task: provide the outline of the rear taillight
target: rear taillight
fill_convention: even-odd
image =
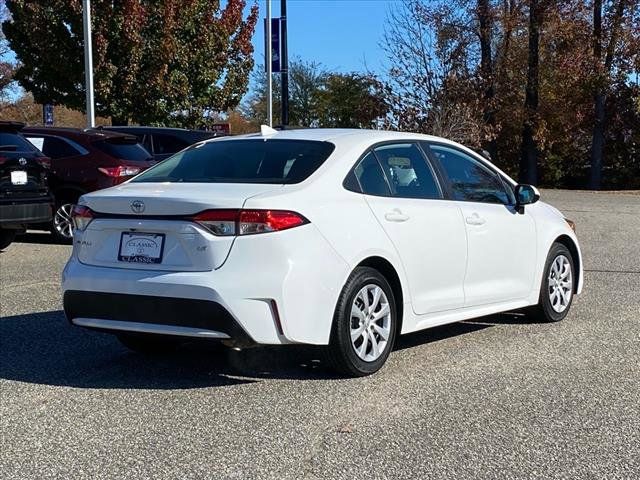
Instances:
[[[119,166],[117,167],[102,167],[98,168],[99,171],[107,176],[116,178],[132,176],[137,175],[141,170],[140,168],[127,166]]]
[[[46,169],[50,169],[51,167],[51,159],[47,157],[37,157],[37,161],[42,167]]]
[[[202,225],[214,234],[221,236],[248,235],[279,231],[310,223],[307,219],[296,212],[279,210],[237,210],[221,209],[219,210],[208,210],[195,215],[192,220]]]
[[[79,231],[84,231],[87,227],[94,217],[93,211],[89,208],[85,206],[79,205],[74,205],[71,216],[73,223],[75,229]]]

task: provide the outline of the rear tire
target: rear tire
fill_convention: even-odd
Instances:
[[[563,320],[569,312],[573,299],[575,276],[574,262],[570,252],[564,244],[554,243],[548,254],[543,274],[538,304],[530,309],[530,314],[535,318],[545,322],[557,322]]]
[[[397,311],[393,291],[385,277],[375,269],[367,267],[357,267],[347,281],[339,297],[334,316],[329,346],[326,350],[326,359],[332,368],[342,374],[354,377],[370,375],[382,368],[394,346],[397,328]]]
[[[118,340],[126,347],[131,350],[146,355],[157,355],[174,352],[177,349],[181,342],[175,338],[162,336],[162,335],[145,334],[127,333],[122,333],[117,335]]]
[[[14,240],[17,234],[17,230],[5,229],[0,229],[0,250],[3,250],[9,246]]]

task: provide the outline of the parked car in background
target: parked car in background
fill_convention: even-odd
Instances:
[[[36,147],[51,159],[51,169],[49,183],[55,202],[55,212],[50,222],[44,227],[52,232],[58,241],[70,242],[72,238],[71,211],[73,206],[82,194],[109,187],[122,183],[155,163],[149,152],[137,141],[136,137],[120,133],[90,129],[84,130],[72,128],[38,127],[25,127],[23,131],[24,136]]]
[[[0,249],[6,248],[14,239],[17,233],[36,223],[47,222],[51,220],[52,214],[52,198],[47,185],[50,160],[20,134],[25,124],[17,122],[0,121]]]
[[[176,128],[133,126],[105,126],[100,129],[130,134],[136,136],[138,140],[153,156],[155,160],[161,161],[195,143],[215,137],[220,135],[214,132],[198,130],[192,130]]]

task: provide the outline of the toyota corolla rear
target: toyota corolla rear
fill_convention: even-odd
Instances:
[[[295,205],[287,203],[287,191],[301,192],[308,178],[331,156],[334,146],[328,142],[256,138],[220,140],[196,145],[155,166],[125,184],[83,196],[74,210],[74,250],[63,274],[64,308],[68,319],[75,325],[117,333],[122,332],[222,339],[235,344],[327,343],[328,330],[313,322],[314,314],[330,319],[335,301],[335,286],[345,274],[347,266],[322,236],[300,202]],[[321,286],[309,289],[311,282]]]

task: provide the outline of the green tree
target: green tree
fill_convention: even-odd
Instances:
[[[305,61],[299,58],[294,58],[289,63],[289,117],[290,125],[306,127],[317,126],[317,93],[322,87],[328,74],[319,63],[312,61]],[[244,106],[244,115],[257,125],[267,124],[267,74],[262,66],[253,73],[253,91]],[[273,89],[273,120],[275,125],[281,124],[281,86],[279,74],[274,74],[272,83]]]
[[[114,123],[133,122],[164,125],[199,126],[212,120],[212,113],[236,107],[247,89],[249,74],[253,66],[251,41],[258,15],[257,5],[253,6],[248,17],[242,18],[246,0],[228,0],[223,9],[219,1],[203,0],[94,0],[92,4],[92,18],[96,108],[98,115],[111,116]],[[49,102],[84,111],[84,74],[81,0],[50,0],[46,2],[27,0],[12,0],[8,5],[12,20],[3,22],[3,30],[20,63],[14,78],[41,103]]]
[[[317,92],[318,104],[318,125],[325,127],[356,128],[374,128],[385,118],[389,111],[386,101],[385,88],[382,82],[371,74],[350,73],[346,74],[332,74],[327,77],[323,88]]]
[[[370,128],[387,115],[388,107],[385,100],[384,85],[374,75],[355,73],[330,73],[319,63],[295,58],[289,65],[290,92],[289,107],[290,125],[302,127],[343,127]],[[255,125],[266,123],[267,99],[267,78],[263,68],[254,73],[254,86],[253,93],[245,104],[244,113]],[[280,102],[281,95],[280,78],[274,73],[273,88],[273,112],[274,124],[280,124],[281,109]]]

